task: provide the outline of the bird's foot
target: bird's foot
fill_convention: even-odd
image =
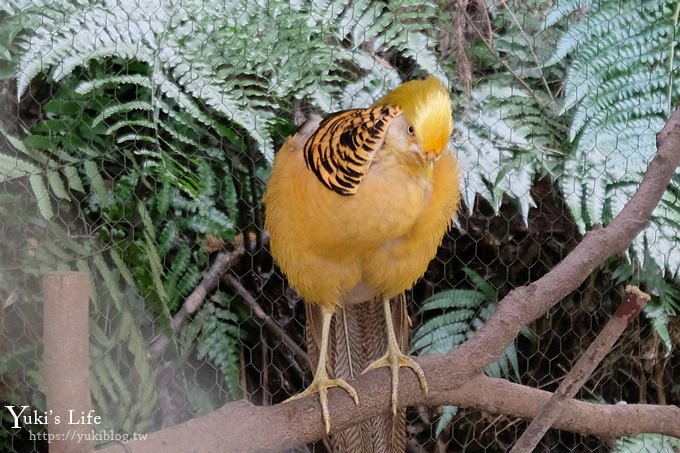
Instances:
[[[330,430],[330,420],[327,395],[328,389],[332,387],[339,387],[345,390],[353,399],[355,404],[359,404],[358,396],[354,388],[343,379],[329,379],[325,371],[318,370],[312,382],[304,391],[285,400],[284,402],[288,402],[302,398],[318,392],[319,394],[323,418],[327,434]]]
[[[386,352],[384,356],[368,365],[362,374],[370,370],[382,367],[390,367],[392,372],[392,393],[391,398],[393,414],[396,414],[397,406],[399,371],[400,367],[407,367],[412,369],[418,377],[422,388],[426,394],[428,391],[428,385],[423,370],[414,359],[409,356],[402,353],[396,344],[389,344]]]

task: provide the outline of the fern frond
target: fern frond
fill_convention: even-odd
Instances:
[[[592,0],[559,0],[546,16],[543,25],[544,28],[549,28],[566,18],[573,13],[579,10],[583,10],[590,7]]]
[[[645,2],[596,0],[583,19],[571,25],[563,35],[549,64],[571,58],[566,86],[563,113],[571,116],[570,140],[573,146],[573,156],[567,161],[561,183],[568,203],[582,229],[611,218],[619,212],[635,190],[635,183],[621,186],[620,181],[639,181],[648,162],[656,151],[656,134],[664,125],[671,106],[680,103],[680,88],[675,80],[680,74],[676,49],[680,4],[676,1]],[[662,202],[654,211],[652,227],[646,232],[654,246],[650,248],[656,261],[671,268],[680,267],[680,250],[675,246],[676,236],[668,226],[677,222],[677,198],[664,196],[666,203]],[[634,241],[639,250],[646,247],[642,234]],[[672,181],[669,191],[679,187]]]
[[[509,75],[492,76],[472,92],[473,107],[467,117],[456,122],[455,126],[459,134],[454,140],[453,147],[458,149],[462,167],[472,169],[463,175],[464,185],[464,198],[468,206],[473,206],[475,194],[480,193],[497,209],[502,201],[505,193],[517,201],[519,210],[526,219],[529,207],[533,205],[530,195],[531,182],[535,171],[546,171],[542,164],[546,155],[557,154],[558,144],[562,139],[562,131],[548,97],[541,94],[538,103],[526,89],[514,83]]]
[[[208,302],[201,310],[199,314],[201,325],[197,348],[199,359],[208,357],[220,369],[226,378],[226,382],[234,399],[238,398],[241,393],[239,378],[239,371],[240,367],[238,341],[243,334],[238,324],[239,320],[237,316],[229,310],[215,306],[214,302]],[[219,300],[221,292],[216,296]]]
[[[449,290],[440,292],[432,296],[426,300],[418,311],[418,315],[430,310],[450,308],[461,309],[474,309],[480,305],[483,301],[487,300],[484,293],[476,290],[455,289],[457,290]]]
[[[34,174],[29,177],[30,184],[38,204],[41,215],[46,219],[51,219],[54,214],[51,203],[49,194],[42,175],[38,174]]]
[[[4,154],[0,154],[0,183],[12,179],[26,176],[27,175],[37,174],[41,172],[39,168],[31,162]]]
[[[295,3],[287,5],[241,1],[225,3],[187,0],[176,4],[157,1],[143,2],[113,1],[102,4],[82,4],[75,6],[60,1],[41,12],[48,17],[41,23],[25,22],[32,33],[22,44],[23,50],[17,73],[17,89],[21,95],[38,72],[46,72],[54,81],[61,81],[90,62],[114,57],[146,63],[151,70],[147,75],[117,75],[84,82],[77,93],[86,94],[114,85],[133,84],[160,93],[153,106],[154,111],[161,103],[171,100],[200,121],[219,127],[205,110],[216,112],[251,135],[259,144],[263,154],[271,160],[273,154],[269,128],[274,120],[273,110],[286,105],[293,99],[312,99],[316,105],[327,111],[338,110],[343,83],[379,79],[382,72],[373,56],[395,50],[413,59],[424,70],[442,75],[434,53],[434,41],[428,35],[428,21],[436,16],[436,2],[404,0],[388,2],[347,2],[343,0],[321,3]],[[347,62],[358,62],[361,73],[352,72]],[[272,25],[266,28],[258,25],[264,16]],[[36,1],[31,10],[35,11],[43,3]],[[349,46],[340,43],[349,37],[352,41]]]
[[[492,315],[495,310],[497,298],[496,290],[480,275],[471,269],[465,267],[464,271],[475,288],[471,290],[457,289],[437,293],[426,300],[418,312],[431,314],[433,310],[444,310],[444,313],[437,315],[420,325],[415,332],[412,340],[411,351],[421,354],[445,354],[458,346],[474,335]],[[519,366],[515,344],[513,341],[505,350],[497,362],[492,363],[486,367],[486,374],[495,377],[509,377],[513,374],[519,381]],[[437,436],[450,423],[457,410],[456,406],[444,406],[442,415],[437,423],[436,430]]]

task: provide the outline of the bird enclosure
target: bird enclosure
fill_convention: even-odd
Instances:
[[[332,0],[328,1],[106,0],[5,0],[0,9],[0,452],[92,451],[311,452],[371,451],[442,452],[680,452],[680,275],[680,88],[679,1],[575,0]],[[331,431],[326,435],[318,395],[280,404],[310,385],[319,350],[308,344],[306,306],[273,257],[263,200],[277,151],[312,118],[350,109],[367,109],[406,81],[437,77],[451,96],[453,131],[447,143],[458,163],[460,202],[453,221],[422,277],[391,305],[395,321],[401,312],[403,347],[422,366],[430,388],[425,395],[413,370],[400,369],[399,423],[376,422],[390,412],[390,372],[349,367],[360,405],[339,388],[328,391]],[[360,347],[385,352],[385,318],[379,300],[355,318],[357,331],[347,330],[350,311],[337,310],[331,329],[347,341],[359,332],[380,332],[381,341]],[[297,238],[316,231],[319,223],[301,221]],[[340,231],[362,217],[337,213]],[[323,269],[310,265],[304,272],[313,280]],[[337,190],[338,201],[354,196]]]

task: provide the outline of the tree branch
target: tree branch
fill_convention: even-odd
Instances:
[[[413,373],[405,370],[400,374],[399,406],[450,404],[527,418],[533,417],[548,400],[550,393],[480,375],[478,371],[496,360],[523,327],[544,314],[560,300],[573,291],[607,258],[626,249],[634,238],[647,224],[649,216],[659,201],[680,161],[680,110],[676,110],[657,137],[658,150],[634,196],[608,227],[589,232],[578,246],[557,266],[536,282],[512,291],[500,302],[496,312],[472,338],[446,355],[421,357],[418,361],[428,378],[430,393],[422,394],[419,382]],[[144,441],[131,442],[126,446],[133,452],[151,452],[169,448],[187,451],[223,451],[227,449],[240,452],[274,450],[301,444],[321,438],[325,434],[317,395],[287,403],[266,407],[256,407],[245,401],[230,403],[210,414],[152,434]],[[650,432],[680,437],[680,408],[672,406],[634,405],[601,405],[570,400],[554,424],[556,428],[608,437]],[[351,382],[359,394],[360,404],[356,406],[343,390],[332,389],[327,393],[334,431],[362,422],[386,411],[390,404],[389,370],[378,368]],[[103,450],[107,452],[123,452],[122,446]],[[268,428],[265,436],[262,431],[262,425]]]
[[[122,446],[108,447],[99,453],[153,453],[166,450],[193,452],[198,451],[250,452],[277,451],[319,439],[324,434],[324,427],[320,420],[318,396],[272,406],[256,406],[244,400],[228,403],[215,412],[151,434],[144,440],[128,442],[126,451]],[[653,432],[680,437],[680,408],[673,406],[663,406],[636,404],[603,405],[569,400],[553,426],[559,429],[605,437],[629,436],[644,432]],[[552,393],[477,374],[464,385],[448,392],[433,388],[425,400],[425,404],[436,405],[449,404],[479,409],[492,413],[505,413],[524,418],[534,417],[550,397]],[[345,393],[338,391],[329,392],[329,405],[332,409],[333,431],[341,430],[388,410],[390,397],[389,371],[381,368],[353,382],[358,393],[363,396],[358,407]],[[428,375],[443,366],[452,367],[445,356],[430,357],[420,362]],[[423,404],[423,394],[400,392],[400,406]],[[408,388],[420,385],[412,373],[404,373],[401,377],[408,377]]]
[[[614,314],[568,374],[564,378],[555,392],[539,412],[513,447],[510,453],[531,453],[562,411],[566,402],[574,397],[592,374],[594,370],[611,349],[632,319],[634,319],[643,308],[651,297],[633,286],[628,286],[622,302]]]

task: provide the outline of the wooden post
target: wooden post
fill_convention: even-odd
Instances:
[[[84,418],[85,423],[72,423],[81,420],[81,415],[93,414],[90,392],[89,365],[89,306],[90,284],[89,274],[82,272],[49,272],[43,276],[44,318],[43,336],[44,346],[44,360],[46,380],[46,397],[49,435],[53,439],[49,446],[50,453],[85,453],[93,450],[92,432],[99,426]]]

